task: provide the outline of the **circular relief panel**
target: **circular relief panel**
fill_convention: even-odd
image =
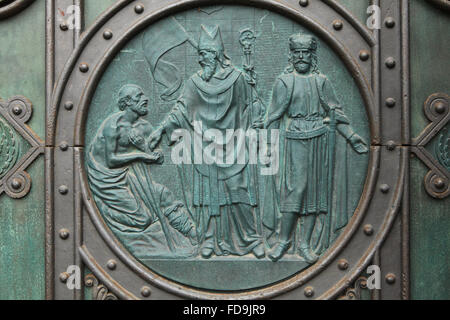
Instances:
[[[360,200],[367,172],[368,160],[369,126],[363,100],[355,82],[343,63],[330,47],[312,31],[293,21],[276,13],[261,9],[239,6],[222,6],[185,11],[165,18],[147,27],[132,38],[114,58],[103,74],[89,107],[85,132],[85,165],[89,183],[98,211],[119,241],[138,260],[157,274],[179,283],[202,289],[226,291],[247,290],[266,286],[286,279],[313,265],[345,230]],[[248,137],[254,123],[272,121],[279,128],[280,137],[268,164],[261,164],[264,142],[251,151],[253,142]],[[330,111],[334,107],[339,108],[333,114],[338,125],[330,138]],[[360,135],[360,150],[354,149],[348,139],[352,133]],[[222,164],[213,157],[220,152],[231,159]],[[259,141],[267,134],[263,129],[254,132]],[[159,132],[163,131],[164,140],[157,145]],[[238,154],[258,160],[239,159]],[[282,229],[289,229],[289,234],[282,234]],[[234,133],[236,141],[227,137]],[[274,118],[280,111],[282,118]]]
[[[284,2],[258,1],[258,7],[227,5],[201,7],[201,2],[181,1],[164,7],[145,1],[138,5],[123,0],[103,16],[85,36],[67,65],[56,92],[54,104],[61,110],[57,115],[56,142],[71,140],[67,134],[75,131],[75,144],[84,147],[76,158],[85,205],[99,233],[118,258],[149,284],[186,297],[206,298],[229,297],[270,297],[313,282],[301,290],[318,297],[342,287],[343,275],[357,273],[373,251],[374,241],[358,227],[365,218],[380,235],[384,216],[374,216],[385,211],[389,220],[398,202],[390,203],[386,198],[374,200],[381,205],[371,211],[369,205],[375,189],[380,150],[372,144],[380,137],[373,116],[373,96],[367,80],[371,75],[359,57],[360,51],[370,49],[373,40],[354,22],[340,30],[323,26],[331,15],[346,21],[324,3],[314,10],[328,13],[321,16],[298,11]],[[76,112],[64,112],[64,106],[69,100]],[[93,249],[84,259],[103,254]],[[389,183],[401,181],[396,175],[391,175]],[[116,279],[125,287],[126,278]],[[397,185],[391,196],[398,196]],[[345,37],[347,32],[358,37]]]

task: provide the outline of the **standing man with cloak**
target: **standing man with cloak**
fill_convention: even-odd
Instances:
[[[316,253],[320,254],[328,248],[332,235],[348,223],[347,196],[347,174],[345,161],[347,157],[347,143],[351,145],[358,154],[367,153],[368,149],[362,138],[354,132],[337,99],[330,81],[318,70],[317,59],[317,40],[310,35],[296,34],[289,38],[290,53],[289,58],[290,66],[276,81],[273,93],[272,105],[269,111],[266,125],[268,129],[279,129],[282,140],[280,144],[281,156],[280,175],[275,178],[274,197],[266,197],[273,202],[272,211],[264,211],[264,225],[279,235],[279,240],[269,255],[270,260],[277,261],[283,257],[291,247],[299,218],[301,222],[300,233],[300,246],[299,253],[310,265],[318,260]],[[322,226],[313,249],[313,232],[319,220]],[[332,140],[330,120],[332,113],[337,131],[337,138]],[[339,171],[338,176],[330,166],[330,162]],[[332,202],[333,196],[330,192],[335,192],[336,203]]]
[[[257,189],[256,178],[249,164],[249,150],[248,139],[245,139],[243,147],[239,149],[239,143],[229,144],[236,137],[228,133],[239,130],[245,133],[252,125],[250,109],[254,103],[250,100],[252,87],[248,84],[243,73],[234,68],[225,53],[220,30],[216,25],[212,30],[202,25],[198,48],[200,70],[187,81],[183,94],[163,123],[150,137],[150,149],[154,149],[161,140],[163,133],[171,140],[172,134],[178,129],[183,129],[189,132],[193,142],[189,147],[193,149],[193,157],[198,159],[198,151],[202,153],[212,143],[216,145],[216,150],[222,148],[224,153],[233,156],[232,162],[227,160],[225,164],[217,160],[207,164],[194,160],[193,181],[189,181],[193,188],[193,206],[195,210],[199,240],[202,245],[201,253],[202,257],[208,259],[214,254],[218,256],[229,255],[241,256],[252,253],[258,258],[263,258],[265,254],[263,242],[258,232],[255,210],[257,203]],[[227,138],[210,137],[205,139],[205,132],[211,129],[215,130],[219,136]],[[245,161],[238,161],[242,156]],[[185,139],[182,143],[187,143]]]

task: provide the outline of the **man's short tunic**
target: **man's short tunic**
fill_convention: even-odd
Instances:
[[[331,107],[336,108],[338,118],[341,122],[348,123],[340,108],[330,82],[325,76],[318,74],[304,76],[294,73],[281,75],[277,80],[274,89],[272,105],[269,115],[269,120],[281,119],[280,133],[285,142],[280,145],[284,146],[284,164],[281,169],[280,211],[298,213],[302,215],[317,213],[329,213],[328,196],[329,163],[328,156],[328,127],[324,122]]]
[[[212,143],[223,146],[224,154],[230,146],[227,136],[227,131],[243,130],[244,134],[251,125],[250,116],[250,86],[245,79],[244,74],[230,65],[218,74],[214,75],[209,82],[204,81],[199,73],[195,74],[188,80],[183,94],[163,125],[169,138],[176,129],[184,129],[190,132],[192,139],[193,176],[191,181],[187,181],[192,187],[192,202],[197,214],[197,223],[200,233],[200,239],[215,249],[217,255],[225,254],[244,255],[248,253],[262,241],[256,230],[256,219],[253,207],[257,206],[255,176],[248,162],[249,157],[248,153],[249,149],[247,138],[243,150],[237,150],[237,143],[232,151],[233,162],[222,164],[215,162],[211,164],[195,164],[195,154],[196,150],[201,152]],[[212,141],[203,138],[208,129],[219,130],[225,139]],[[242,164],[238,158],[241,152],[245,153],[245,160]],[[194,123],[201,123],[201,128],[196,127]]]

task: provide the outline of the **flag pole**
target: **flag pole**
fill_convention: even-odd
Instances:
[[[245,63],[243,68],[246,73],[247,81],[250,86],[250,101],[249,105],[250,109],[250,125],[252,126],[254,122],[254,92],[256,85],[256,77],[253,64],[252,66],[252,56],[254,52],[254,48],[256,37],[254,31],[249,28],[245,28],[240,33],[240,37],[239,41],[242,47],[243,52],[245,57]],[[255,211],[257,226],[258,233],[262,234],[262,221],[260,209],[260,205],[257,198],[256,194],[254,194],[249,189],[251,197],[256,204]],[[258,168],[258,164],[256,164],[256,172],[250,168],[249,175],[253,175],[254,179],[258,180],[258,176],[257,172]],[[251,184],[252,182],[251,177],[249,177]],[[255,181],[257,185],[258,185],[258,181]],[[255,130],[259,130],[256,127]]]

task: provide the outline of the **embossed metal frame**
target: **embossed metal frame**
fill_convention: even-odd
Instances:
[[[23,10],[33,2],[35,0],[16,0],[11,3],[10,4],[0,8],[0,20],[8,18],[18,13]]]
[[[55,89],[50,110],[47,140],[56,147],[54,154],[55,171],[53,197],[55,216],[64,208],[66,217],[59,216],[55,230],[66,226],[66,221],[74,235],[73,243],[69,245],[55,233],[55,274],[65,271],[59,267],[74,259],[65,252],[68,248],[73,248],[78,256],[75,261],[82,260],[101,282],[120,298],[135,299],[142,296],[138,290],[143,286],[151,286],[152,298],[171,297],[218,299],[234,299],[285,298],[310,299],[305,294],[305,289],[314,287],[314,298],[327,299],[336,297],[360,275],[385,239],[398,212],[406,179],[408,149],[397,146],[406,138],[408,130],[407,101],[402,99],[402,94],[408,89],[404,81],[393,84],[396,95],[403,107],[394,109],[391,113],[382,113],[380,81],[384,76],[381,71],[383,66],[377,33],[372,34],[342,7],[332,0],[312,1],[305,7],[293,0],[225,0],[221,1],[201,0],[139,1],[121,0],[99,18],[83,36],[78,46],[67,63]],[[282,282],[262,289],[231,293],[200,290],[175,283],[154,273],[131,256],[115,238],[100,216],[89,190],[83,162],[84,125],[89,104],[101,76],[117,52],[136,34],[153,22],[173,13],[213,3],[254,6],[272,10],[288,17],[306,26],[328,43],[342,59],[357,82],[365,102],[371,130],[371,149],[368,175],[360,203],[346,230],[323,257],[314,266]],[[407,0],[400,0],[399,5],[398,20],[407,18]],[[119,272],[103,267],[109,259],[117,259]],[[344,258],[349,262],[349,269],[343,270],[338,269],[338,261]],[[372,58],[364,62],[359,57],[361,50],[367,50]],[[334,28],[332,23],[337,19],[344,21],[344,27],[341,31]],[[110,29],[114,35],[111,40],[104,39],[102,34],[105,29]],[[62,292],[64,285],[57,280],[51,290]],[[69,186],[70,193],[57,194],[61,185]],[[85,63],[90,67],[87,73],[80,72],[79,65]],[[145,9],[141,14],[134,10],[136,4],[142,4]],[[382,128],[381,121],[394,125],[389,131]],[[73,104],[73,110],[68,111],[63,107],[70,100]],[[73,197],[73,207],[67,208],[67,196]],[[373,234],[364,231],[363,225],[373,227]],[[405,36],[405,26],[394,34]],[[67,174],[64,170],[72,166],[73,174]],[[384,147],[384,141],[394,142],[388,148]],[[99,233],[84,232],[85,228]],[[408,63],[402,59],[403,67]],[[405,53],[403,45],[400,52]],[[407,286],[407,280],[401,284]]]
[[[433,4],[439,8],[445,10],[449,11],[450,13],[450,1],[446,0],[426,0],[429,2]]]
[[[435,93],[430,95],[424,103],[424,114],[431,123],[427,126],[419,136],[412,141],[412,151],[430,170],[424,178],[424,185],[428,194],[434,198],[439,199],[444,199],[450,195],[450,173],[426,148],[433,138],[440,133],[443,128],[450,122],[450,97],[444,93]],[[442,112],[438,112],[435,106],[439,102],[443,103],[444,108]],[[439,179],[443,185],[441,189],[436,186]]]
[[[16,163],[0,180],[0,197],[4,191],[10,198],[19,199],[24,197],[30,192],[32,180],[29,174],[25,171],[34,161],[40,154],[44,153],[44,143],[27,124],[27,123],[31,118],[33,111],[31,101],[22,96],[15,96],[6,101],[0,100],[0,114],[13,128],[20,135],[30,144],[30,148],[22,157],[18,159]],[[11,186],[13,179],[18,179],[21,185],[19,189],[15,190]],[[20,109],[20,113],[16,114],[13,109],[17,105]]]

